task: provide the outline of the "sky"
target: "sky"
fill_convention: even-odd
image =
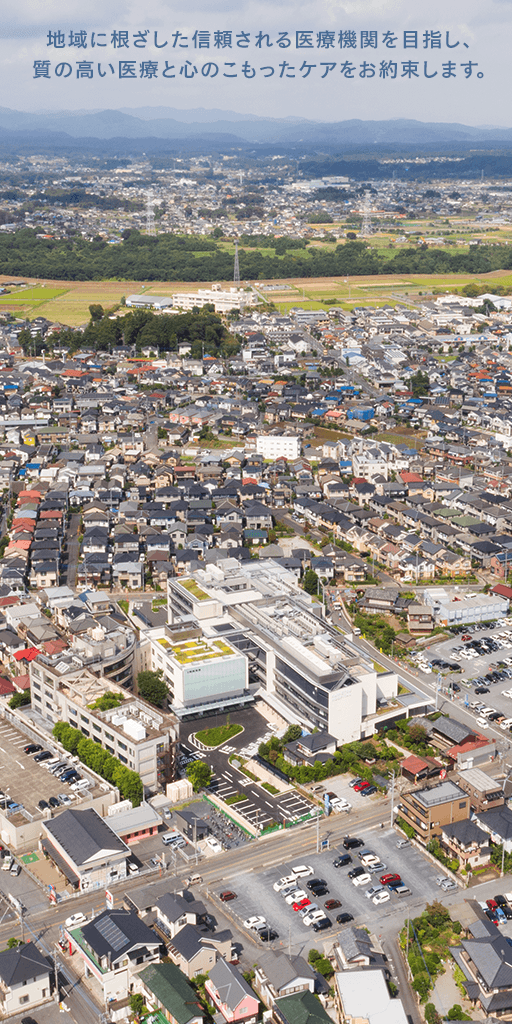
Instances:
[[[512,115],[508,103],[512,82],[512,0],[370,0],[237,0],[191,0],[178,6],[165,0],[47,0],[17,0],[3,20],[0,44],[0,88],[3,106],[23,111],[114,109],[129,107],[213,108],[266,117],[297,117],[323,121],[411,118],[422,121],[512,127]]]

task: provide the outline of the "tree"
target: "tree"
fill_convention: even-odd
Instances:
[[[141,1014],[144,1008],[144,1001],[143,996],[139,993],[133,993],[130,998],[130,1008],[133,1014],[137,1015]]]
[[[100,321],[104,316],[104,310],[102,305],[94,303],[94,304],[89,305],[89,310],[92,322]]]
[[[300,725],[296,724],[293,724],[288,727],[282,739],[283,746],[284,745],[300,738],[302,734],[302,729]]]
[[[8,706],[13,709],[30,704],[31,700],[30,692],[15,692],[8,702]]]
[[[197,760],[188,765],[186,771],[188,779],[192,782],[193,788],[195,792],[202,788],[207,788],[210,784],[212,776],[212,771],[208,764],[201,760]]]
[[[309,569],[304,573],[303,582],[303,588],[305,592],[311,595],[318,593],[318,585],[319,581],[318,576],[314,570]]]
[[[24,943],[20,938],[12,937],[7,940],[7,949],[12,949],[24,944]]]
[[[168,696],[168,688],[163,678],[163,674],[162,670],[151,671],[150,669],[139,673],[137,677],[137,683],[139,695],[153,705],[160,707]]]

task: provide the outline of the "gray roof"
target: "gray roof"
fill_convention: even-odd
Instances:
[[[176,921],[186,913],[192,913],[201,916],[207,912],[205,906],[201,901],[193,900],[188,900],[179,894],[165,893],[156,901],[156,907],[165,918],[170,921]]]
[[[435,731],[456,743],[461,743],[469,736],[474,734],[474,730],[466,726],[461,723],[449,718],[440,718],[433,724],[432,731]]]
[[[278,991],[287,986],[297,977],[302,977],[308,979],[315,979],[315,972],[302,956],[290,957],[283,953],[274,953],[270,951],[259,956],[259,966],[264,973],[269,983]]]
[[[127,846],[93,808],[82,810],[69,809],[64,811],[55,818],[45,822],[44,827],[66,852],[75,864],[79,865],[84,864],[102,851],[107,851],[113,854],[124,852],[129,853]]]
[[[367,932],[361,928],[351,927],[342,931],[337,940],[340,947],[346,960],[349,961],[361,955],[372,958],[372,945]]]
[[[488,989],[512,987],[512,948],[503,935],[498,934],[495,938],[486,938],[463,940],[461,944],[464,949],[473,962]],[[512,993],[509,993],[510,1005],[512,1005]]]
[[[50,964],[32,941],[16,949],[8,949],[0,952],[0,977],[7,987],[13,986],[50,972]]]
[[[500,806],[483,812],[478,812],[475,816],[479,825],[486,830],[499,836],[501,839],[508,840],[512,839],[512,810],[505,805]]]
[[[223,1004],[227,1005],[234,1012],[238,1005],[248,996],[255,998],[254,992],[242,976],[238,971],[235,966],[222,959],[220,959],[209,972],[209,976],[216,989]]]
[[[161,941],[154,932],[143,923],[135,913],[121,909],[106,910],[92,921],[81,926],[80,930],[84,939],[98,958],[108,955],[111,961],[115,962],[127,955],[133,949],[157,947],[161,945]]]
[[[463,846],[469,846],[473,841],[481,845],[489,842],[489,835],[480,828],[475,822],[467,819],[447,824],[442,826],[442,832],[449,838],[457,840]]]

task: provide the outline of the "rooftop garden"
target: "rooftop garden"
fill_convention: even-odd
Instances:
[[[88,705],[89,709],[94,710],[106,711],[117,707],[124,702],[124,695],[111,691],[107,691],[92,703]]]
[[[184,641],[180,643],[172,644],[172,653],[179,663],[184,665],[201,661],[211,660],[233,654],[231,647],[221,640],[215,640],[208,643],[203,639],[192,640]],[[166,640],[159,640],[160,644],[165,647],[171,646]]]
[[[209,599],[209,595],[196,583],[196,581],[190,578],[191,579],[180,579],[179,584],[193,597],[197,600],[201,601]]]

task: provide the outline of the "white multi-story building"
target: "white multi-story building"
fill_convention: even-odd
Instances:
[[[259,300],[257,295],[251,291],[247,291],[242,288],[233,287],[224,291],[218,283],[210,289],[200,289],[196,292],[186,293],[180,293],[173,295],[173,307],[191,311],[195,307],[200,308],[207,304],[214,304],[216,312],[226,313],[233,309],[241,310],[247,307],[256,305]]]
[[[229,703],[238,702],[248,694],[248,658],[218,634],[207,635],[197,628],[177,630],[166,625],[148,630],[141,635],[141,663],[153,670],[161,670],[169,689],[169,699],[174,712],[179,716],[186,711],[200,711],[205,706],[224,706]]]
[[[258,434],[256,440],[256,452],[262,455],[267,460],[272,460],[282,457],[292,460],[300,457],[301,451],[301,445],[299,436],[294,434],[280,433],[273,432],[266,434]]]
[[[174,715],[160,710],[117,686],[108,678],[98,678],[85,669],[77,670],[71,659],[63,659],[55,665],[41,655],[30,664],[32,705],[50,722],[64,721],[98,743],[122,763],[139,774],[145,788],[154,792],[174,779],[174,756],[178,733],[178,724]],[[102,711],[101,700],[107,691],[119,695],[118,705]]]

